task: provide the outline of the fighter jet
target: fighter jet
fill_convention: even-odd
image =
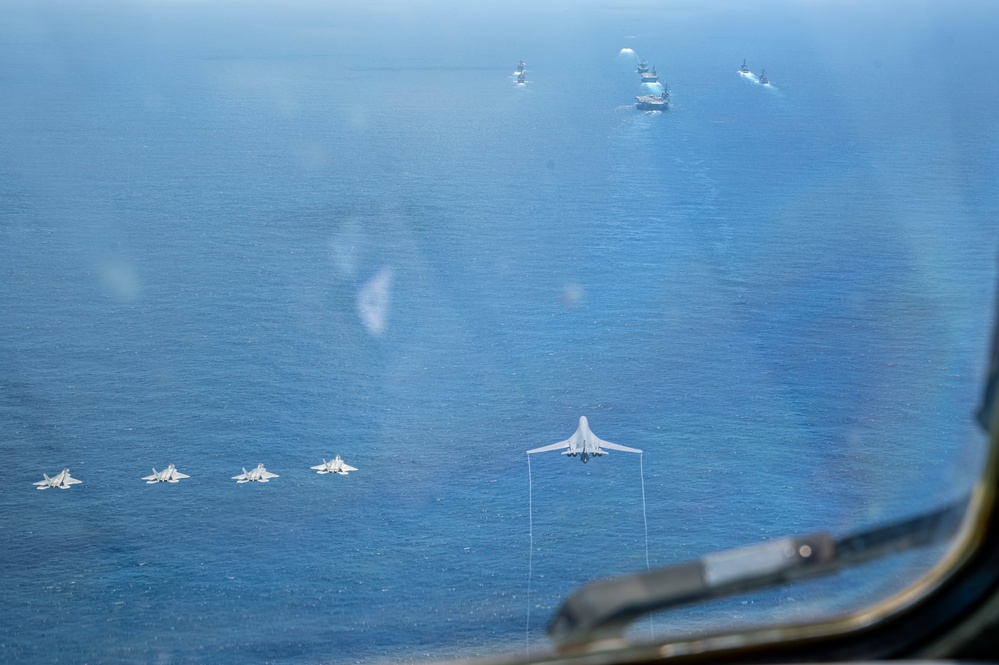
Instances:
[[[278,477],[278,475],[267,471],[262,463],[251,471],[247,472],[245,468],[242,469],[242,474],[231,477],[239,483],[254,482],[268,482],[270,478]]]
[[[341,475],[348,475],[348,471],[355,471],[358,469],[344,463],[339,454],[333,460],[328,462],[324,459],[321,465],[312,466],[311,468],[317,470],[317,473],[321,474],[334,473]]]
[[[43,474],[43,480],[32,483],[37,486],[36,489],[41,490],[52,488],[68,489],[71,485],[83,482],[71,477],[69,469],[65,468],[60,473],[55,476],[50,478],[47,474]]]
[[[579,456],[583,463],[587,463],[591,456],[601,456],[607,453],[605,449],[634,453],[643,453],[640,449],[628,447],[602,440],[595,436],[591,431],[586,417],[581,415],[576,432],[569,439],[559,442],[527,451],[530,454],[563,449],[567,449],[562,455]]]
[[[152,469],[153,473],[149,476],[144,477],[141,479],[147,481],[147,484],[154,484],[160,482],[168,482],[175,483],[182,479],[191,477],[177,471],[174,464],[170,464],[163,472],[157,472],[155,468]]]

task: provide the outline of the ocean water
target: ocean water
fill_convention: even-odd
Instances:
[[[885,3],[874,8],[838,3],[484,6],[382,5],[11,2],[0,9],[0,533],[0,662],[398,662],[544,650],[544,626],[563,596],[588,580],[685,561],[713,551],[819,529],[844,534],[940,506],[967,493],[982,462],[985,440],[973,423],[995,306],[999,155],[997,8],[976,3]],[[916,553],[812,583],[658,615],[650,628],[658,635],[817,615],[858,605],[913,580],[932,558]],[[569,437],[582,414],[603,439],[644,449],[642,457],[617,452],[587,463],[550,453],[527,458],[525,450]],[[638,58],[654,63],[673,94],[668,113],[635,111]],[[36,491],[31,483],[68,466],[83,483],[67,491]],[[345,477],[315,474],[309,467],[338,453],[358,470]],[[147,486],[139,478],[172,462],[191,479]],[[231,477],[262,462],[280,478],[239,485]],[[774,83],[766,88],[736,75],[743,58]],[[517,60],[527,62],[527,84],[514,83]]]

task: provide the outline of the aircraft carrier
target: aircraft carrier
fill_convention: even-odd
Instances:
[[[666,89],[660,94],[656,94],[644,95],[636,97],[635,105],[638,110],[661,111],[668,109],[670,99],[668,90]]]

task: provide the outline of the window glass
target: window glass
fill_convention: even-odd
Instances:
[[[544,627],[562,598],[586,581],[687,561],[720,550],[822,529],[840,536],[937,508],[966,495],[980,470],[986,441],[973,422],[992,321],[997,225],[999,6],[976,2],[548,3],[364,3],[14,2],[0,8],[0,421],[3,651],[9,660],[268,662],[418,660],[545,650]],[[817,617],[867,604],[911,582],[940,555],[939,546],[878,562],[823,580],[677,610],[635,627],[637,639]],[[583,415],[599,439],[642,450],[588,457],[526,451],[569,439]],[[667,92],[668,110],[636,109],[636,97]],[[356,469],[347,475],[316,472],[337,456]],[[37,486],[67,468],[80,485]],[[655,67],[658,83],[640,81],[642,62]],[[171,464],[185,477],[153,478]]]

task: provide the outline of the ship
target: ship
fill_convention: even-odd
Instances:
[[[653,66],[650,72],[645,72],[641,73],[642,83],[655,83],[659,80],[657,75],[655,66]]]
[[[668,109],[670,100],[668,89],[664,89],[661,94],[656,94],[644,95],[636,97],[635,102],[636,109],[647,111],[662,111]]]
[[[766,85],[770,82],[766,75],[765,70],[761,70],[761,73],[758,80],[761,85]]]
[[[637,71],[638,73],[643,74],[649,71],[649,67],[647,61],[643,61],[638,64]]]
[[[749,68],[747,66],[745,58],[739,70],[740,74],[749,74],[750,72]]]
[[[523,75],[526,71],[526,65],[524,61],[520,60],[517,67],[516,72],[519,75]]]
[[[518,73],[516,82],[519,84],[525,84],[526,82],[526,71],[522,71]]]

